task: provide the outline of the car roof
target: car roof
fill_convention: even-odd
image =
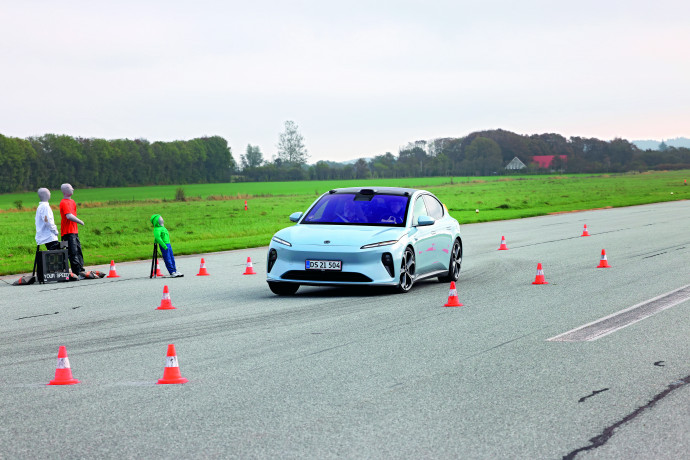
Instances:
[[[416,192],[421,191],[417,189],[397,187],[354,187],[333,189],[328,192],[330,194],[349,194],[349,193],[370,195],[383,194],[393,195],[410,196]]]

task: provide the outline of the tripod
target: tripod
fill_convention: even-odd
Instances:
[[[156,267],[157,263],[158,251],[158,244],[154,242],[152,260],[150,275],[150,278],[156,278],[157,276],[157,272]]]
[[[38,277],[39,283],[43,284],[44,283],[42,271],[40,268],[39,263],[40,245],[37,245],[34,262],[32,273],[32,278],[37,275],[39,276]],[[39,269],[39,273],[37,274],[37,268]]]

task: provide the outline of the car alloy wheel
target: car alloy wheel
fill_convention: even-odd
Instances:
[[[451,266],[449,270],[451,277],[451,281],[457,281],[461,270],[462,258],[462,247],[460,241],[456,240],[453,247],[451,254]]]
[[[441,276],[437,277],[440,282],[444,282],[457,281],[461,270],[462,258],[462,246],[460,241],[456,239],[452,249],[451,254],[448,272],[446,275]]]
[[[414,250],[408,246],[404,251],[400,271],[400,281],[398,286],[398,290],[404,293],[409,291],[413,285],[415,274],[416,266]]]

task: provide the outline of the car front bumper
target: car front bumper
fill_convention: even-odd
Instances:
[[[277,258],[269,272],[267,264],[267,282],[288,282],[309,285],[371,285],[394,286],[398,284],[399,272],[404,244],[397,244],[367,249],[350,246],[305,245],[297,248],[274,243],[269,246],[269,258],[272,248],[277,252]],[[342,270],[338,271],[326,270],[306,270],[305,260],[338,260],[342,262]],[[382,260],[382,256],[387,253],[391,255],[392,261],[392,277]]]

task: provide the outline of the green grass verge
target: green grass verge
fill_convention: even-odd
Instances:
[[[429,178],[353,181],[311,181],[305,182],[184,185],[185,195],[194,199],[184,202],[173,201],[178,186],[167,186],[77,190],[74,197],[79,206],[78,215],[87,225],[79,228],[86,266],[150,258],[153,239],[149,217],[155,213],[163,214],[175,254],[191,254],[263,246],[267,245],[274,232],[291,224],[288,219],[289,213],[305,210],[318,195],[332,188],[359,185],[401,186],[423,188],[435,193],[462,224],[529,217],[559,212],[634,205],[690,198],[690,188],[683,184],[690,171],[615,175],[586,175],[471,178]],[[34,211],[38,201],[35,193],[0,195],[0,275],[31,271],[35,249]],[[57,207],[62,194],[56,189],[50,203]],[[24,200],[24,210],[12,209],[16,200]],[[249,210],[244,212],[244,199],[248,200]],[[59,224],[59,211],[55,210],[56,219]]]

